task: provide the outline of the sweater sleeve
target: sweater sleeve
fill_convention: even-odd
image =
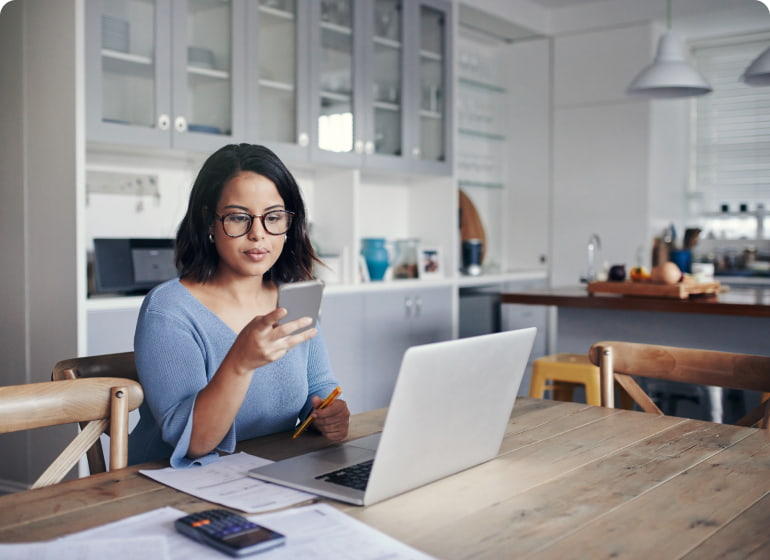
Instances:
[[[194,459],[187,457],[192,428],[192,414],[197,394],[208,383],[203,345],[194,328],[175,317],[149,306],[140,312],[135,335],[135,355],[139,379],[144,389],[145,399],[152,414],[161,430],[162,439],[173,448],[169,463],[175,468],[207,463],[216,459],[217,453],[213,451],[205,456]]]

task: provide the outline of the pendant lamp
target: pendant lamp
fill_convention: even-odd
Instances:
[[[637,75],[627,89],[627,94],[656,98],[672,98],[696,96],[706,94],[712,91],[711,87],[702,75],[687,63],[681,45],[678,40],[671,32],[671,0],[668,0],[668,31],[660,38],[655,60]]]
[[[765,86],[770,85],[770,47],[768,47],[748,66],[741,77],[742,81],[751,86]]]

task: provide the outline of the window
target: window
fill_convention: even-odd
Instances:
[[[746,68],[769,44],[767,39],[697,47],[692,50],[697,68],[707,77],[713,88],[712,92],[697,99],[695,105],[694,163],[692,191],[702,213],[720,212],[724,204],[732,212],[738,212],[742,204],[752,213],[760,205],[770,209],[770,87],[756,87],[747,85],[739,79]]]

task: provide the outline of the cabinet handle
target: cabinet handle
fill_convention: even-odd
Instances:
[[[414,316],[416,317],[420,317],[421,316],[422,304],[422,300],[419,296],[415,298],[414,312]]]
[[[307,133],[303,132],[298,135],[298,145],[301,147],[307,147],[309,144],[309,136]]]
[[[404,301],[405,311],[405,316],[406,318],[410,318],[412,314],[412,310],[413,304],[411,297],[406,297]]]
[[[360,154],[362,154],[364,150],[364,144],[362,140],[356,140],[354,144],[354,149],[355,153]]]
[[[421,151],[419,147],[414,147],[412,150],[412,156],[415,158],[419,158],[421,153]]]
[[[174,123],[176,131],[180,132],[184,132],[187,130],[187,126],[186,119],[181,116],[176,117],[176,118]]]
[[[162,114],[158,116],[157,125],[159,129],[164,131],[169,129],[170,123],[170,119],[169,115],[165,114]]]
[[[365,144],[365,154],[370,155],[374,153],[374,143],[371,141],[367,141]]]

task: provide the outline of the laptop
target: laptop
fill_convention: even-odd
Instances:
[[[382,432],[249,470],[252,477],[356,505],[370,505],[482,463],[497,456],[528,361],[537,328],[528,328],[411,347],[405,352]]]

